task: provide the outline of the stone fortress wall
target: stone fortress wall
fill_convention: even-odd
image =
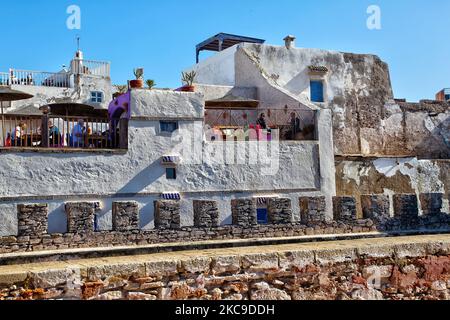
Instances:
[[[389,197],[382,195],[365,195],[361,197],[364,219],[358,219],[355,197],[333,197],[333,220],[326,215],[326,197],[299,197],[299,204],[301,221],[294,221],[291,199],[277,198],[268,199],[268,224],[258,224],[256,199],[240,199],[232,200],[232,224],[220,226],[218,218],[220,214],[216,201],[197,200],[193,202],[194,226],[182,227],[180,223],[180,200],[155,200],[155,230],[143,230],[139,228],[139,205],[135,202],[113,202],[113,229],[108,231],[100,231],[96,230],[95,215],[101,209],[99,202],[68,202],[65,206],[67,217],[67,234],[48,234],[47,226],[48,204],[22,204],[17,206],[18,224],[18,232],[17,236],[0,237],[0,253],[23,252],[75,248],[89,248],[115,246],[140,245],[211,240],[263,238],[334,234],[365,233],[377,231],[394,232],[412,230],[420,232],[439,232],[450,231],[450,215],[443,212],[443,194],[421,194],[419,200],[415,194],[400,194],[393,197],[393,216],[390,212],[391,203]],[[419,205],[424,213],[419,216]]]
[[[52,262],[50,270],[48,264],[21,264],[0,266],[0,300],[67,299],[102,300],[321,300],[440,300],[448,300],[450,296],[450,275],[448,266],[450,259],[450,237],[446,235],[422,236],[378,239],[364,239],[333,242],[278,245],[177,252],[121,257],[97,258],[84,260]],[[283,310],[277,310],[278,315]]]

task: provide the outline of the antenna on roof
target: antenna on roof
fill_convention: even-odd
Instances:
[[[77,51],[81,50],[80,49],[80,37],[78,34],[76,40],[77,38]]]

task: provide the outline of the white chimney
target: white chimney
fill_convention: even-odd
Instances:
[[[296,37],[292,35],[290,35],[286,36],[283,40],[285,41],[285,45],[287,49],[290,49],[295,47],[295,43]]]

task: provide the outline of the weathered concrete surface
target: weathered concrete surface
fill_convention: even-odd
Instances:
[[[360,203],[360,195],[377,194],[384,194],[392,197],[393,194],[405,194],[440,193],[444,194],[442,210],[449,213],[449,205],[448,196],[450,192],[450,160],[420,160],[416,158],[387,158],[365,159],[340,158],[336,160],[336,186],[338,195],[354,195],[358,202],[357,206],[359,217],[363,216]],[[390,214],[393,215],[393,205],[390,209]],[[418,211],[422,214],[422,209]]]
[[[237,300],[249,299],[294,300],[378,300],[385,299],[404,300],[450,299],[450,235],[434,236],[425,236],[315,243],[188,251],[184,252],[58,262],[0,266],[0,299],[65,299],[114,300],[118,299],[165,300],[184,300],[193,299],[216,300],[228,299]]]
[[[71,76],[71,88],[63,88],[39,86],[19,85],[13,85],[12,88],[13,89],[32,94],[34,97],[30,99],[13,102],[11,110],[30,105],[34,105],[38,107],[55,103],[60,103],[71,102],[91,105],[100,109],[107,109],[112,97],[112,87],[110,78],[100,77],[94,77],[84,74],[80,76],[80,82],[75,84],[74,75]],[[91,91],[103,92],[103,103],[91,103]]]
[[[134,117],[172,118],[204,118],[204,108],[202,95],[195,93],[178,92],[158,90],[134,89],[131,95],[131,115]]]
[[[273,109],[282,108],[286,105],[302,109],[305,105],[311,108],[310,97],[310,80],[309,65],[328,67],[328,73],[323,77],[325,102],[316,105],[322,108],[327,108],[333,110],[333,127],[336,155],[406,155],[437,159],[446,159],[450,157],[450,139],[449,135],[450,107],[448,103],[424,101],[417,103],[394,101],[388,65],[375,55],[346,53],[319,49],[297,48],[288,49],[284,46],[279,46],[252,44],[241,44],[214,56],[193,67],[198,72],[198,81],[205,84],[224,85],[233,85],[237,87],[257,87],[261,102],[260,109],[268,108]],[[216,68],[226,69],[221,73],[210,72]]]

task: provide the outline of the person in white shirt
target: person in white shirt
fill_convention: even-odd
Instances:
[[[22,136],[26,128],[26,124],[23,122],[19,122],[19,123],[15,128],[12,134],[12,146],[21,146],[22,144]]]

